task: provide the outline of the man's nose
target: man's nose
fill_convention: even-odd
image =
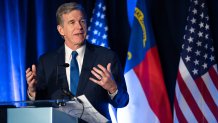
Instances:
[[[82,24],[80,22],[76,22],[76,28],[81,29],[82,28]]]

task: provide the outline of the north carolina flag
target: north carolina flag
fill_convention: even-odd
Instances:
[[[118,109],[117,114],[117,119],[119,123],[147,123],[145,122],[154,123],[172,123],[172,116],[169,101],[164,82],[158,53],[154,38],[151,27],[151,25],[146,7],[146,0],[138,0],[135,8],[134,17],[130,39],[128,54],[128,57],[126,61],[125,72],[125,76],[128,92],[130,97],[128,105],[124,108]]]

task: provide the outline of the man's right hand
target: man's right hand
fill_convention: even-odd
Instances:
[[[31,95],[31,98],[35,98],[36,94],[36,82],[37,84],[36,75],[36,67],[33,63],[32,68],[31,70],[31,68],[27,68],[26,73],[26,78],[28,86],[28,93],[30,97]]]

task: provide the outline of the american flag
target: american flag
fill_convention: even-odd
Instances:
[[[108,40],[107,36],[108,28],[107,24],[106,11],[105,1],[103,0],[96,0],[95,7],[93,10],[93,15],[91,19],[90,20],[90,26],[88,27],[88,31],[86,39],[91,43],[97,45],[104,47],[105,47],[109,48],[108,44]],[[109,104],[108,106],[111,119],[113,123],[116,123],[116,110],[113,106]]]
[[[185,33],[183,38],[182,53],[181,51],[180,61],[175,92],[174,105],[174,121],[175,123],[179,122],[184,123],[189,122],[193,123],[200,122],[208,123],[207,122],[213,123],[218,122],[218,78],[217,63],[215,60],[215,56],[213,44],[213,40],[211,36],[209,20],[207,4],[205,0],[190,0],[190,6],[188,11],[187,24],[185,28]]]
[[[90,20],[90,26],[88,27],[88,31],[86,39],[91,43],[94,44],[99,45],[104,47],[108,47],[108,42],[107,38],[108,34],[107,36],[108,29],[106,19],[106,7],[104,3],[104,0],[97,0],[95,6],[95,8],[93,10],[93,15],[91,19]]]

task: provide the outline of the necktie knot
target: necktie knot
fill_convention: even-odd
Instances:
[[[76,59],[76,58],[78,54],[76,51],[72,51],[71,56],[72,54],[72,58]]]

